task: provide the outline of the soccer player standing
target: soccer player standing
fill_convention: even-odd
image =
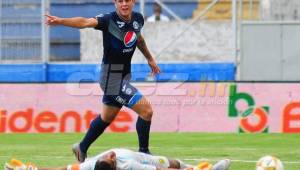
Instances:
[[[117,114],[123,106],[130,108],[139,115],[136,124],[136,128],[139,141],[139,152],[149,153],[148,144],[149,146],[149,136],[151,121],[153,110],[148,100],[133,86],[129,83],[131,71],[131,59],[137,46],[147,60],[153,74],[157,74],[161,71],[148,49],[144,39],[141,34],[141,30],[144,24],[144,20],[142,15],[133,11],[135,0],[114,0],[116,11],[105,14],[101,14],[93,18],[74,17],[72,18],[62,18],[46,14],[47,18],[46,24],[51,25],[60,25],[77,28],[94,28],[103,32],[103,39],[104,53],[101,68],[100,86],[104,93],[102,101],[103,103],[103,109],[102,114],[95,118],[91,123],[90,127],[82,141],[80,143],[73,146],[73,150],[79,162],[84,162],[88,148],[103,132],[115,118]]]

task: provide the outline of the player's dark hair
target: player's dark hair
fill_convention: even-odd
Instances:
[[[155,2],[154,4],[154,8],[158,8],[161,12],[161,5],[159,3]]]
[[[104,161],[97,160],[97,162],[96,162],[94,170],[114,170],[112,166],[108,163]]]

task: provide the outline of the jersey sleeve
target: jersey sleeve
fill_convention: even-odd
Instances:
[[[158,169],[156,167],[152,165],[142,164],[138,162],[134,161],[130,161],[129,163],[128,161],[128,168],[127,166],[126,170],[154,170]]]
[[[144,25],[144,18],[142,14],[139,14],[139,21],[141,25],[141,30]]]
[[[100,14],[94,17],[97,19],[98,23],[98,24],[95,28],[96,30],[100,30],[104,31],[102,30],[107,30],[109,22],[110,16],[112,15],[108,14]]]
[[[141,31],[144,25],[144,18],[142,14],[138,13],[137,14],[137,19],[139,24],[139,28],[137,32],[137,35],[140,36],[141,35]]]

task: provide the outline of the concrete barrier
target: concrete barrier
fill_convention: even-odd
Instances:
[[[182,22],[174,21],[166,23],[163,22],[159,23],[146,23],[143,29],[143,33],[150,50],[159,63],[189,63],[212,62],[234,62],[235,60],[233,53],[233,36],[230,21],[202,21],[194,23],[194,25],[190,26],[191,22],[190,20]],[[103,53],[101,32],[93,29],[83,29],[80,34],[81,40],[81,61],[95,61],[99,62],[101,60]],[[138,49],[132,59],[132,63],[146,63],[145,59],[139,51]]]

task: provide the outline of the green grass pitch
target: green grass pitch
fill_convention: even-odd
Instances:
[[[151,150],[154,154],[163,155],[169,157],[182,159],[189,163],[196,164],[201,160],[206,159],[212,162],[222,158],[230,158],[232,162],[231,170],[254,170],[256,160],[265,155],[273,155],[279,157],[284,163],[285,170],[300,170],[300,135],[294,134],[222,134],[200,133],[151,133]],[[4,163],[11,158],[21,159],[25,162],[29,161],[43,167],[55,166],[61,166],[76,162],[71,152],[71,145],[76,142],[80,141],[84,134],[0,134],[0,166],[3,167]],[[137,137],[135,133],[104,133],[91,147],[88,154],[92,156],[107,149],[114,148],[127,148],[137,150]]]

